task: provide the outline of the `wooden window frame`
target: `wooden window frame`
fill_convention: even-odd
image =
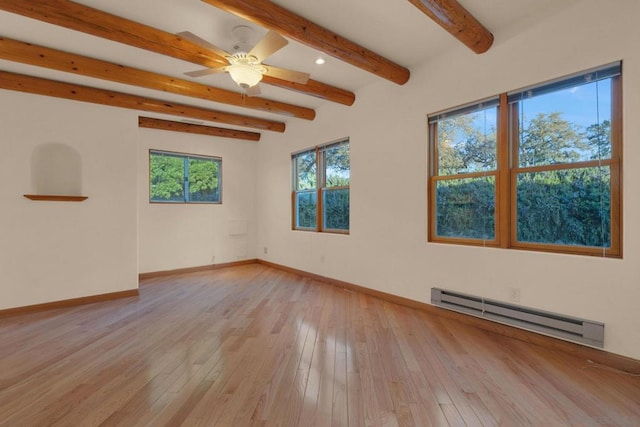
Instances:
[[[428,136],[429,140],[428,183],[427,189],[428,211],[428,242],[505,248],[569,254],[622,258],[622,96],[622,74],[611,77],[611,157],[606,159],[526,167],[518,167],[518,102],[508,103],[508,93],[499,94],[497,129],[497,171],[438,176],[438,165],[437,120],[430,121]],[[608,167],[610,175],[610,248],[586,246],[523,242],[517,240],[517,176],[522,173],[585,168],[589,167]],[[495,176],[495,239],[489,240],[436,236],[436,183],[441,180],[480,177],[479,176]],[[569,80],[569,76],[557,81]],[[440,116],[441,113],[429,116]]]
[[[291,224],[292,230],[299,231],[306,231],[348,235],[350,230],[337,229],[325,227],[324,202],[324,192],[331,191],[350,189],[350,185],[327,187],[326,182],[326,167],[325,154],[327,149],[339,145],[349,145],[351,140],[347,137],[311,148],[296,152],[291,154],[292,170],[291,219]],[[296,195],[299,193],[312,193],[316,192],[316,227],[298,227],[296,213]],[[315,151],[316,177],[316,189],[298,190],[298,168],[296,160],[298,156]]]

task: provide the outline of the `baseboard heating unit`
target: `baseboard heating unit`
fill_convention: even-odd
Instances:
[[[604,324],[602,323],[563,315],[525,307],[489,299],[437,288],[431,288],[431,303],[437,306],[472,315],[505,324],[542,333],[548,335],[601,348],[604,346]]]

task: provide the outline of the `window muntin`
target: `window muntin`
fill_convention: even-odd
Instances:
[[[292,203],[293,229],[345,233],[349,232],[349,198],[350,168],[349,139],[317,147],[311,150],[307,150],[292,155],[293,185]]]
[[[430,131],[430,211],[429,240],[560,252],[612,256],[621,256],[620,204],[621,196],[621,64],[614,64],[512,93],[501,95],[497,112],[496,150],[497,170],[469,165],[464,162],[469,132],[458,143],[448,145],[462,147],[455,152],[457,164],[446,159],[439,128],[447,130],[447,117],[465,117],[456,123],[477,123],[478,104],[429,117]],[[493,206],[485,188],[492,188],[486,178],[495,175],[495,198]],[[487,230],[495,224],[495,239]]]
[[[150,193],[149,200],[153,203],[221,203],[221,158],[182,154],[155,150],[149,150],[149,159]]]

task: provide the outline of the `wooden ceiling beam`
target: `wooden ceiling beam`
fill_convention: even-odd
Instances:
[[[67,0],[0,0],[0,9],[13,13],[117,42],[206,66],[214,66],[227,65],[227,61],[223,58],[206,51],[195,44],[176,35],[169,33],[77,3]]]
[[[0,70],[0,89],[4,89],[98,104],[130,109],[134,110],[154,112],[176,116],[187,117],[239,126],[279,132],[284,132],[285,128],[284,123],[223,112],[150,98],[142,97],[134,95],[73,84],[8,72]]]
[[[229,64],[225,59],[197,45],[176,35],[124,18],[67,0],[0,0],[0,10],[6,11],[103,38],[207,67],[215,67]],[[321,98],[325,100],[345,104],[344,90],[316,81],[311,81],[306,85],[297,85],[295,91]],[[347,92],[353,100],[356,96],[351,92]],[[265,83],[270,84],[271,79],[262,79]],[[274,84],[279,87],[286,87],[286,85]]]
[[[455,0],[409,0],[410,2],[456,38],[476,53],[480,54],[485,52],[490,48],[493,43],[494,38],[492,33],[486,28],[469,12]]]
[[[321,99],[336,102],[350,107],[355,101],[355,93],[335,87],[310,79],[304,84],[296,83],[291,81],[279,79],[271,76],[264,75],[262,81],[270,85],[298,92],[304,94],[314,96]]]
[[[206,3],[228,12],[232,13],[244,19],[273,30],[297,41],[364,70],[401,85],[407,82],[410,76],[409,70],[327,29],[267,0],[201,0]]]
[[[239,93],[138,69],[87,57],[7,38],[0,36],[0,59],[4,59],[47,68],[155,90],[202,99],[247,108],[304,119],[311,120],[315,119],[315,111],[311,109],[257,97],[248,97]]]
[[[196,134],[219,137],[239,139],[254,141],[259,141],[261,136],[260,133],[244,131],[218,127],[194,124],[159,119],[140,116],[138,126],[144,128]]]

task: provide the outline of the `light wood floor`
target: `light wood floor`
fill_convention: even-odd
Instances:
[[[243,426],[248,425],[317,426],[395,426],[464,425],[547,426],[640,425],[640,379],[589,365],[586,361],[469,327],[462,324],[255,264],[240,267],[147,280],[141,284],[140,297],[0,319],[0,425],[5,426]]]

